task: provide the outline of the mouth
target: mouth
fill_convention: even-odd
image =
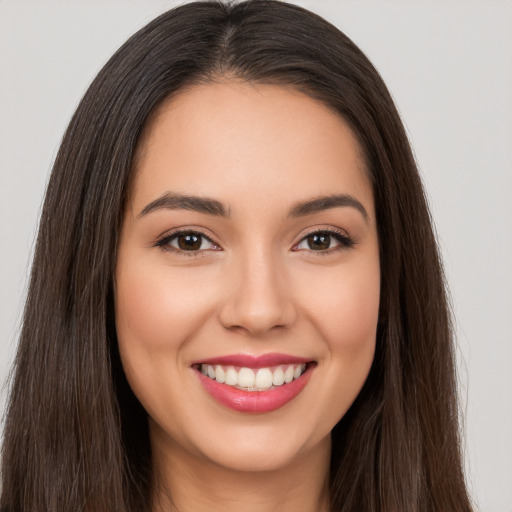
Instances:
[[[248,392],[258,392],[270,390],[285,384],[289,384],[303,375],[306,370],[307,364],[292,364],[254,369],[246,367],[240,367],[219,365],[201,364],[198,369],[205,376],[220,383]]]
[[[192,368],[195,372],[207,393],[221,404],[239,412],[246,412],[259,413],[270,412],[280,408],[292,400],[304,389],[317,363],[311,360],[278,354],[268,354],[263,356],[251,356],[241,355],[220,357],[192,364]]]

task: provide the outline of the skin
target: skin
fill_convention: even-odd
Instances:
[[[155,476],[159,483],[154,498],[154,510],[207,511],[327,511],[330,432],[357,396],[369,372],[374,355],[380,291],[379,251],[372,189],[355,138],[345,122],[319,102],[285,87],[229,82],[189,87],[162,105],[149,122],[139,145],[135,173],[122,227],[115,281],[116,319],[121,358],[130,386],[148,413]],[[264,354],[277,352],[305,358],[317,362],[308,384],[298,396],[278,410],[261,414],[236,412],[218,403],[204,390],[191,366],[194,361],[230,354]],[[168,193],[205,197],[221,201],[228,213],[226,217],[184,209],[160,208],[141,214],[150,203]],[[367,216],[354,206],[338,206],[295,217],[288,214],[297,203],[335,194],[348,194],[363,206]],[[177,227],[202,232],[213,242],[203,241],[199,250],[179,252],[176,237],[162,247],[157,241]],[[350,246],[328,237],[328,250],[311,249],[307,234],[333,229],[354,240]],[[174,505],[167,499],[165,489],[172,495]]]

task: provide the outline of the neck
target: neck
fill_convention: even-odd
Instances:
[[[153,462],[156,481],[153,503],[153,512],[203,512],[215,510],[226,512],[274,512],[278,510],[282,512],[329,512],[329,491],[328,487],[330,452],[330,439],[325,439],[321,444],[308,452],[297,457],[286,466],[278,469],[263,471],[239,471],[220,466],[211,461],[191,454],[175,444],[167,449],[154,452]]]

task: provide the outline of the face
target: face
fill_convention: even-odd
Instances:
[[[355,138],[345,123],[321,103],[290,89],[276,86],[223,83],[190,87],[165,103],[154,115],[141,140],[131,192],[124,216],[115,279],[116,322],[121,359],[129,384],[149,415],[151,441],[154,453],[169,453],[235,470],[266,470],[280,468],[329,446],[331,430],[352,404],[368,375],[374,353],[379,304],[380,276],[378,243],[372,190]]]

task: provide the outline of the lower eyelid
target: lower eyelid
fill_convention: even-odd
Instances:
[[[199,231],[193,230],[181,230],[173,232],[164,235],[157,240],[152,246],[163,248],[161,249],[173,251],[181,253],[186,253],[186,255],[192,256],[195,254],[208,250],[220,249],[220,246],[213,241],[210,237],[203,233]],[[194,250],[187,251],[171,245],[171,241],[172,242],[182,235],[192,234],[197,235],[207,242],[213,246],[213,248],[209,248]]]
[[[324,254],[328,253],[332,251],[352,248],[356,242],[353,238],[346,234],[331,230],[327,229],[317,229],[319,230],[312,231],[301,238],[300,240],[294,247],[298,246],[306,241],[308,237],[317,234],[324,234],[329,236],[336,241],[339,245],[335,247],[329,247],[328,249],[320,250],[315,250],[310,248],[298,250],[305,250],[309,251],[313,253]]]
[[[199,231],[191,229],[192,230],[180,230],[166,234],[161,237],[152,245],[161,249],[182,254],[189,256],[196,256],[206,251],[217,250],[222,250],[220,246],[207,235]],[[291,249],[298,251],[306,251],[318,254],[326,254],[340,250],[349,249],[356,245],[357,241],[345,233],[340,233],[334,230],[322,229],[318,229],[304,235],[296,245]],[[203,248],[205,249],[189,250],[182,249],[169,244],[181,235],[194,234],[199,236],[213,247]],[[317,234],[324,234],[329,236],[337,242],[337,246],[321,250],[315,250],[310,248],[300,249],[296,249],[299,245],[305,242],[308,237]]]

